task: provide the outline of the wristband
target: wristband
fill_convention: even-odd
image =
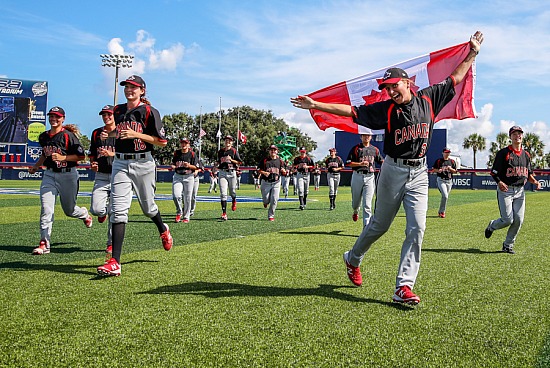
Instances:
[[[470,48],[470,51],[473,51],[477,56],[479,53],[479,51],[477,51],[473,48]]]

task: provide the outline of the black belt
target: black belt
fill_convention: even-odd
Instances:
[[[49,168],[47,169],[53,172],[59,173],[66,172],[70,172],[72,171],[72,167],[70,168]]]
[[[127,160],[138,159],[142,159],[147,158],[147,154],[145,153],[133,154],[129,154],[115,153],[116,157],[120,159]]]
[[[409,159],[393,158],[394,162],[396,163],[400,163],[407,166],[416,167],[420,166],[425,162],[424,159]]]
[[[364,174],[373,174],[373,173],[367,170],[356,170],[357,173]]]
[[[236,170],[232,169],[220,169],[221,171],[228,172],[233,172]]]

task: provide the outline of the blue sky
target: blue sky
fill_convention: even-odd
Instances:
[[[537,133],[550,146],[546,85],[550,75],[550,9],[541,1],[442,2],[438,1],[395,2],[377,1],[262,1],[193,1],[189,0],[68,2],[62,1],[3,1],[0,16],[0,77],[49,81],[49,107],[60,105],[67,111],[67,122],[78,124],[85,135],[102,124],[97,112],[107,103],[113,103],[114,69],[101,67],[100,54],[124,52],[135,55],[134,70],[121,69],[121,78],[133,73],[142,75],[148,86],[147,94],[152,103],[163,115],[181,112],[192,114],[217,111],[221,96],[223,109],[245,104],[258,109],[271,110],[289,124],[300,128],[320,144],[315,157],[323,158],[334,143],[333,130],[322,132],[315,125],[306,111],[293,108],[289,102],[291,96],[307,93],[433,51],[467,41],[474,31],[481,30],[486,37],[477,61],[476,107],[479,117],[475,119],[439,122],[436,127],[449,127],[448,141],[452,151],[462,156],[462,164],[473,165],[472,153],[461,148],[463,138],[476,131],[491,141],[500,132],[517,123],[527,131]],[[486,160],[487,152],[482,152],[477,161],[479,168]]]

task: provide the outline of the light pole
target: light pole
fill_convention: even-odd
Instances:
[[[118,105],[117,104],[118,82],[118,76],[119,68],[123,67],[131,68],[134,57],[133,55],[109,54],[101,54],[100,56],[102,59],[102,67],[115,67],[115,78],[114,101],[114,106]]]

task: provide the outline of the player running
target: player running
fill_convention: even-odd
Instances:
[[[329,157],[325,161],[325,165],[327,168],[327,179],[329,187],[329,192],[330,210],[335,210],[335,202],[337,194],[340,181],[340,171],[343,169],[344,165],[343,161],[340,156],[335,155],[337,154],[336,148],[330,148],[329,151]]]
[[[446,217],[446,208],[449,195],[452,188],[452,180],[453,174],[458,173],[456,161],[449,157],[451,152],[450,148],[443,148],[443,157],[436,160],[434,164],[432,172],[436,173],[437,177],[437,185],[439,190],[441,194],[440,206],[439,207],[438,215],[441,219]]]
[[[219,180],[220,192],[220,197],[222,210],[221,221],[227,221],[227,202],[228,192],[232,199],[232,211],[236,211],[236,206],[237,202],[236,200],[237,178],[236,169],[242,162],[238,152],[233,146],[233,137],[229,135],[224,138],[225,147],[221,148],[218,153]]]
[[[188,223],[190,218],[192,207],[191,203],[194,189],[195,179],[195,171],[198,170],[198,160],[196,155],[190,148],[190,140],[185,137],[180,139],[181,148],[175,151],[172,160],[172,167],[175,172],[173,176],[172,189],[173,200],[176,207],[176,212],[175,223],[182,221],[183,214],[183,223]],[[183,207],[182,205],[183,198]]]
[[[98,274],[102,276],[118,276],[122,273],[120,261],[128,216],[132,200],[132,192],[134,191],[144,215],[150,218],[157,227],[164,249],[168,251],[172,248],[173,240],[168,227],[163,221],[154,199],[156,186],[156,165],[152,155],[153,146],[164,147],[167,143],[163,124],[158,111],[152,106],[145,96],[146,90],[146,83],[140,76],[132,75],[119,84],[124,87],[124,92],[127,102],[116,106],[114,110],[114,117],[117,128],[112,132],[101,132],[102,139],[115,136],[115,156],[111,179],[111,213],[110,220],[112,224],[112,257],[103,265],[97,268]]]
[[[389,228],[402,204],[406,217],[406,236],[401,249],[401,257],[396,279],[396,287],[392,299],[396,302],[414,305],[420,303],[420,298],[412,292],[420,266],[421,247],[426,225],[426,216],[428,205],[428,172],[426,164],[426,153],[430,144],[435,117],[455,95],[455,86],[462,82],[480,49],[484,37],[479,31],[470,37],[470,50],[464,59],[446,79],[439,83],[415,92],[411,89],[413,82],[405,71],[399,68],[389,68],[378,82],[380,90],[385,90],[391,99],[367,105],[353,106],[342,104],[323,103],[306,96],[291,97],[291,103],[296,107],[306,109],[314,109],[334,114],[353,118],[354,122],[370,129],[385,129],[384,151],[386,155],[379,177],[376,206],[373,217],[361,234],[350,251],[343,254],[349,280],[356,286],[362,286],[360,266],[365,255],[375,241],[381,237]],[[422,133],[413,135],[399,134],[403,130],[410,127],[411,131]]]
[[[61,107],[55,106],[47,113],[51,129],[40,134],[39,142],[42,147],[42,153],[38,160],[28,171],[32,174],[36,173],[42,165],[46,166],[40,188],[41,213],[40,218],[40,233],[41,239],[38,247],[33,248],[32,255],[42,255],[50,253],[50,245],[51,235],[54,218],[54,209],[56,200],[58,196],[64,213],[69,217],[82,219],[87,228],[92,227],[93,219],[88,213],[87,209],[76,205],[79,183],[79,176],[76,168],[77,162],[85,158],[84,150],[77,136],[79,132],[77,126],[70,124],[64,126],[65,112]]]
[[[112,165],[115,153],[115,137],[101,138],[101,133],[104,131],[108,133],[113,132],[116,127],[113,114],[114,110],[114,106],[110,105],[105,105],[99,113],[105,125],[94,130],[91,135],[89,159],[91,164],[91,168],[95,173],[94,186],[92,192],[90,211],[93,215],[98,216],[98,222],[103,223],[111,212],[110,202]],[[107,261],[112,257],[112,223],[108,220],[107,236],[106,255]]]
[[[268,213],[268,221],[274,221],[274,214],[278,201],[280,192],[281,180],[280,181],[281,175],[286,174],[286,163],[278,157],[278,147],[272,144],[269,149],[269,155],[260,162],[257,167],[260,174],[261,182],[260,186],[264,208],[269,206]]]
[[[521,127],[517,126],[510,127],[509,133],[512,143],[510,146],[504,148],[497,152],[491,172],[491,175],[497,183],[497,197],[501,218],[490,221],[485,231],[485,237],[490,238],[495,230],[502,229],[508,227],[507,235],[502,247],[502,252],[511,254],[515,254],[513,248],[518,234],[524,220],[525,204],[525,197],[524,186],[527,181],[535,185],[537,190],[542,186],[533,175],[530,155],[522,149],[523,135],[523,131]]]
[[[296,171],[297,192],[298,192],[300,206],[299,207],[300,210],[304,210],[307,204],[307,198],[309,191],[310,173],[314,166],[313,160],[307,155],[307,151],[305,147],[301,147],[299,151],[300,155],[294,159],[293,166]]]

